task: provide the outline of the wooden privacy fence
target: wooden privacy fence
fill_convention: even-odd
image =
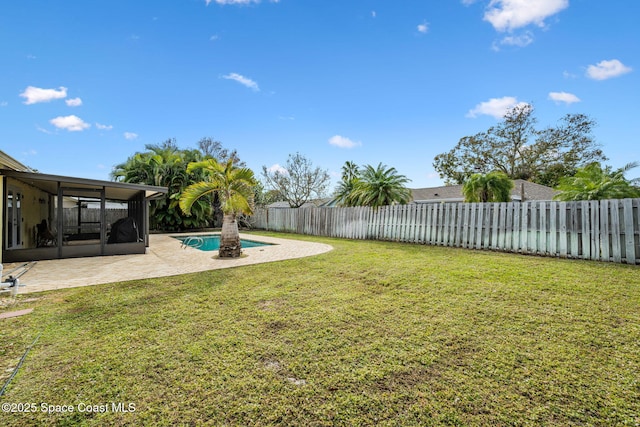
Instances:
[[[382,207],[376,211],[368,207],[340,208],[257,209],[252,218],[253,227],[260,229],[323,236],[357,239],[384,240],[479,249],[483,249],[633,264],[640,263],[640,199],[569,202],[541,201],[498,203],[452,203],[399,205]]]
[[[100,209],[89,209],[83,208],[80,213],[81,219],[79,224],[78,218],[78,208],[65,208],[63,211],[64,217],[63,222],[66,230],[76,227],[80,233],[80,224],[83,229],[82,231],[100,231],[100,226],[101,214]],[[105,209],[105,216],[106,224],[109,225],[121,218],[125,218],[130,215],[127,209]]]

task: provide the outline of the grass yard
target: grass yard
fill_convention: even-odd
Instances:
[[[330,243],[336,250],[316,257],[158,279],[152,279],[21,296],[38,300],[16,304],[11,309],[35,308],[31,315],[0,321],[0,386],[36,337],[41,333],[0,403],[36,404],[35,413],[0,413],[0,425],[127,425],[330,426],[529,425],[533,426],[600,425],[639,426],[640,417],[640,267],[394,243],[312,238],[293,235],[289,237]],[[43,413],[43,405],[73,405],[74,413]]]

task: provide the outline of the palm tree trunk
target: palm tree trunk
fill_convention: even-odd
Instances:
[[[234,214],[224,214],[220,240],[219,257],[222,258],[235,258],[240,256],[241,250],[241,246],[237,222]]]

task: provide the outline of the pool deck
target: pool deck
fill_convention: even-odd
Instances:
[[[19,280],[26,286],[20,288],[19,293],[22,294],[132,280],[170,276],[183,274],[305,257],[321,254],[333,250],[332,246],[325,244],[241,233],[240,238],[273,244],[274,245],[249,248],[243,248],[243,256],[235,259],[217,259],[218,250],[208,252],[188,247],[182,247],[181,241],[171,236],[180,236],[175,234],[150,234],[150,244],[146,254],[77,258],[41,261],[36,262]],[[7,263],[4,267],[6,273],[12,269],[13,265]],[[209,233],[194,233],[188,235],[213,234]]]

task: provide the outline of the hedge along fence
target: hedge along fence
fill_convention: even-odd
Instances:
[[[339,208],[257,209],[252,218],[252,224],[258,229],[343,238],[383,240],[513,252],[520,253],[585,259],[632,264],[640,264],[640,199],[569,202],[541,201],[498,203],[452,203],[400,205],[381,207],[377,211],[367,207]]]

